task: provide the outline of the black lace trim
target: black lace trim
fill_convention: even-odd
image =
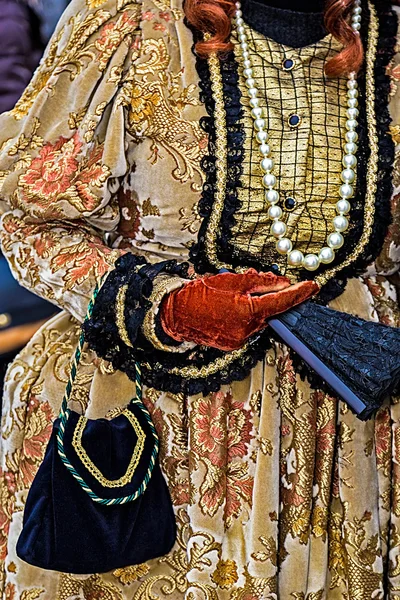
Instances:
[[[348,279],[364,272],[381,251],[390,221],[390,201],[392,193],[391,173],[394,160],[394,145],[389,133],[390,117],[388,107],[390,80],[385,70],[394,54],[397,30],[397,18],[388,0],[381,0],[376,7],[379,21],[379,38],[375,68],[377,131],[379,142],[378,186],[375,205],[376,213],[371,241],[357,261],[347,268],[341,270],[336,277],[325,286],[319,297],[320,302],[327,303],[342,293]],[[236,212],[240,207],[237,190],[241,186],[244,134],[241,122],[242,110],[240,102],[241,94],[238,85],[238,69],[234,54],[230,52],[220,62],[224,90],[228,143],[228,184],[224,208],[217,240],[218,258],[235,266],[252,266],[258,269],[278,271],[276,265],[263,263],[258,259],[233,247],[230,240]],[[208,65],[206,60],[196,57],[196,65],[200,79],[201,99],[205,105],[209,116],[202,120],[201,125],[209,136],[209,155],[204,158],[202,165],[206,175],[200,206],[200,213],[203,219],[197,243],[191,249],[191,258],[197,271],[201,273],[216,271],[208,261],[205,250],[205,237],[215,196],[215,130],[213,117],[214,107]],[[356,195],[352,202],[351,222],[355,225],[346,237],[346,245],[336,255],[335,262],[323,268],[320,272],[342,262],[353,250],[361,236],[363,228],[364,200],[367,186],[366,177],[369,152],[365,106],[365,70],[359,76],[360,98],[358,172]],[[368,33],[368,18],[364,22],[361,34],[365,44]],[[313,279],[315,275],[303,269],[300,273],[300,279]],[[364,12],[369,18],[367,5],[364,1]],[[199,37],[198,32],[194,32],[195,42]]]

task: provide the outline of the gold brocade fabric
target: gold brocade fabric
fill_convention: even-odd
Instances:
[[[287,224],[289,237],[294,247],[305,253],[317,253],[325,245],[328,234],[332,232],[332,219],[336,216],[335,205],[339,198],[340,174],[343,168],[342,163],[347,104],[347,78],[327,78],[324,73],[326,62],[340,50],[340,45],[330,34],[314,45],[296,49],[283,46],[248,28],[249,50],[253,66],[256,85],[266,121],[277,184],[276,188],[282,200],[281,205],[284,211],[283,221]],[[276,240],[270,233],[271,221],[268,217],[268,206],[265,200],[259,152],[244,79],[241,74],[240,83],[244,113],[242,121],[245,133],[242,187],[237,191],[242,206],[235,214],[236,223],[233,229],[231,241],[235,247],[270,264],[278,263],[285,272],[286,258],[280,257],[275,248]],[[301,120],[297,127],[290,127],[289,118],[296,114]],[[288,210],[285,206],[285,198],[295,199],[295,207]],[[285,60],[292,60],[295,66],[290,70],[285,70],[283,64]],[[240,63],[240,46],[235,40],[235,53]]]
[[[400,600],[400,399],[385,403],[374,419],[362,424],[342,403],[301,380],[284,346],[274,345],[246,378],[208,395],[187,397],[144,388],[144,399],[161,440],[160,464],[170,490],[177,523],[177,542],[169,554],[144,564],[83,576],[47,572],[22,562],[15,553],[27,495],[42,460],[68,379],[70,358],[77,344],[82,319],[97,280],[127,249],[154,261],[187,258],[190,245],[196,240],[200,219],[197,209],[203,178],[201,162],[207,151],[207,137],[199,123],[206,111],[200,100],[191,33],[184,23],[181,0],[72,0],[28,89],[12,112],[0,117],[0,232],[2,247],[17,278],[30,289],[65,309],[41,328],[9,368],[6,382],[0,441],[0,600]],[[339,128],[334,83],[325,91],[321,72],[332,41],[325,41],[289,55],[303,60],[292,73],[280,73],[278,84],[262,86],[272,99],[269,128],[280,145],[275,153],[285,191],[304,204],[312,190],[334,203],[335,192],[326,181],[326,164],[319,175],[315,157],[327,161],[329,145],[329,169],[338,173],[338,141],[326,137],[325,129]],[[392,132],[397,148],[394,171],[393,222],[380,257],[364,277],[350,280],[344,293],[334,301],[334,308],[393,326],[400,326],[397,292],[389,277],[399,271],[400,257],[400,95],[400,55],[390,65]],[[134,384],[91,352],[84,351],[73,392],[73,407],[92,419],[111,415],[128,404],[134,393]],[[287,91],[294,80],[305,120],[297,132],[288,131],[279,115],[281,95],[288,94],[288,111],[299,108]],[[263,53],[275,48],[274,70],[287,50],[264,40]],[[313,230],[319,222],[325,232],[325,219],[313,207]],[[297,225],[305,237],[310,217],[301,216]],[[320,89],[306,75],[311,72],[321,79]],[[342,80],[335,91],[341,107]],[[312,209],[300,204],[305,216]]]

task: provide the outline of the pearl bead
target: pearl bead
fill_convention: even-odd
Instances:
[[[240,7],[236,12],[236,17],[242,17],[242,10],[241,12]]]
[[[253,88],[255,85],[255,80],[252,78],[248,78],[245,83],[248,88]]]
[[[335,256],[334,251],[329,247],[323,247],[320,251],[318,256],[321,263],[325,264],[329,264],[334,260]]]
[[[361,18],[360,14],[353,14],[352,21],[352,23],[357,23],[361,22]]]
[[[346,142],[351,142],[356,143],[358,140],[358,133],[355,131],[347,131],[345,135]]]
[[[349,130],[353,130],[357,128],[358,124],[357,120],[355,119],[348,119],[346,122],[346,128]]]
[[[236,20],[236,24],[239,26],[242,26],[244,24],[244,20],[240,17],[239,16]]]
[[[355,8],[354,6],[353,13],[355,15],[360,15],[362,12],[362,8],[360,6],[356,6]]]
[[[247,43],[246,42],[242,42],[240,45],[241,49],[244,51],[248,50],[249,47]]]
[[[355,177],[355,172],[351,169],[344,169],[341,174],[341,178],[344,183],[351,183],[354,181]]]
[[[290,239],[284,237],[277,241],[276,245],[277,251],[281,254],[288,254],[292,249],[292,243]]]
[[[268,172],[272,170],[274,166],[274,162],[273,159],[269,158],[263,158],[260,164],[261,165],[261,169],[265,172]]]
[[[257,131],[256,138],[257,140],[260,144],[263,143],[268,140],[268,133],[265,131],[259,131],[258,133]]]
[[[253,76],[253,69],[251,68],[245,68],[243,71],[244,76],[247,78],[252,78]]]
[[[268,156],[270,153],[270,146],[267,144],[264,143],[260,145],[259,149],[262,156]]]
[[[281,237],[285,235],[287,230],[286,224],[282,221],[279,221],[279,220],[274,222],[271,226],[271,234],[275,237]]]
[[[342,185],[341,184],[339,191],[340,196],[345,199],[351,198],[353,196],[354,192],[353,188],[350,184],[346,183]]]
[[[265,119],[261,118],[259,118],[254,121],[254,126],[257,131],[261,130],[266,126],[266,122]]]
[[[276,184],[276,179],[275,175],[271,174],[265,174],[263,178],[263,185],[266,187],[274,187]]]
[[[361,23],[356,22],[352,22],[352,26],[353,30],[358,31],[361,29]]]
[[[328,237],[327,244],[328,242],[328,246],[334,250],[341,248],[343,246],[344,240],[343,236],[340,233],[336,232],[335,233],[331,233]]]
[[[249,57],[250,56],[248,51],[243,51],[242,53],[243,59],[248,59]]]
[[[293,250],[289,253],[288,258],[288,264],[292,266],[300,266],[302,263],[304,256],[302,252],[298,250]]]
[[[358,85],[357,81],[353,80],[349,80],[347,83],[348,90],[349,89],[355,89],[359,86]]]
[[[258,92],[257,88],[252,87],[248,89],[248,94],[250,98],[256,98],[258,96]]]
[[[356,157],[352,154],[348,154],[344,155],[342,163],[345,168],[352,168],[356,166],[357,162],[357,161]]]
[[[249,101],[249,105],[253,108],[257,108],[259,106],[259,102],[260,102],[258,98],[251,98]]]
[[[349,120],[356,119],[359,114],[359,110],[356,108],[350,108],[348,109],[347,109],[346,113],[349,119]]]
[[[279,193],[275,190],[267,190],[265,193],[265,197],[267,201],[271,204],[275,204],[276,203],[279,201]]]
[[[262,108],[258,107],[256,108],[254,108],[251,110],[251,114],[254,119],[260,119],[262,116],[263,112]]]
[[[274,205],[269,208],[268,213],[269,218],[272,220],[280,219],[282,216],[282,210],[278,205]]]
[[[356,98],[349,98],[347,103],[349,108],[351,109],[353,108],[357,108],[358,104],[358,99]]]
[[[343,232],[347,230],[349,225],[348,219],[344,216],[342,215],[338,215],[340,216],[336,216],[333,220],[333,225],[336,232]]]
[[[320,262],[318,256],[314,254],[309,254],[304,257],[304,258],[302,263],[305,268],[310,271],[315,271],[319,266]]]
[[[351,206],[347,199],[340,199],[336,204],[336,209],[338,213],[343,214],[347,214],[350,212]]]
[[[344,145],[344,149],[346,153],[347,154],[354,154],[357,152],[358,146],[353,142],[348,142]]]
[[[243,62],[244,69],[245,68],[251,68],[252,66],[251,60],[247,59],[246,58]],[[242,29],[244,28],[240,28],[238,29]]]
[[[238,34],[244,34],[245,32],[245,28],[241,25],[237,27]],[[245,67],[250,66],[251,66],[251,64],[249,65],[244,64]]]
[[[358,89],[350,89],[349,91],[348,89],[347,95],[349,99],[353,99],[357,98],[359,94]]]

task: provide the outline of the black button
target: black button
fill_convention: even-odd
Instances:
[[[288,122],[290,126],[291,127],[298,127],[301,121],[301,117],[300,116],[296,114],[289,115]]]
[[[271,265],[271,269],[275,274],[279,274],[280,272],[279,265],[278,265],[274,263],[274,264]]]
[[[292,197],[287,197],[285,200],[284,204],[286,209],[289,210],[293,210],[296,206],[296,200]]]
[[[284,70],[289,71],[293,69],[295,65],[294,61],[291,59],[285,59],[282,64]]]

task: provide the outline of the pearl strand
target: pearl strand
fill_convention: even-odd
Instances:
[[[282,255],[287,255],[288,265],[296,267],[303,267],[310,271],[315,271],[321,264],[329,264],[335,259],[335,251],[341,248],[344,243],[343,233],[348,229],[349,223],[347,216],[351,208],[349,200],[354,194],[353,183],[356,177],[355,169],[357,164],[356,156],[358,135],[356,131],[358,124],[357,118],[359,114],[358,105],[358,85],[355,72],[349,73],[347,85],[347,115],[344,153],[342,163],[344,168],[341,173],[341,184],[339,188],[340,199],[336,204],[336,215],[332,221],[333,231],[327,238],[327,245],[320,250],[318,254],[308,254],[304,256],[302,252],[294,248],[291,240],[287,236],[287,226],[281,219],[284,211],[278,206],[279,194],[275,188],[277,182],[276,177],[273,173],[274,161],[271,157],[271,149],[268,143],[269,138],[263,113],[258,96],[259,92],[253,77],[253,67],[250,56],[247,35],[245,30],[240,1],[236,1],[235,21],[243,62],[243,73],[248,93],[251,110],[251,114],[261,157],[260,165],[263,173],[263,184],[265,188],[265,198],[269,206],[268,211],[268,217],[272,220],[271,233],[277,239],[276,246],[278,252]],[[351,25],[354,32],[357,36],[361,27],[361,0],[355,0],[352,13]]]

